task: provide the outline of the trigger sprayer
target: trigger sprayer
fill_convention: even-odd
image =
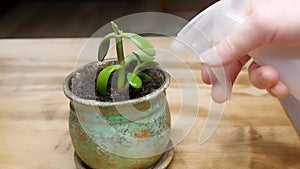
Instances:
[[[190,48],[203,62],[204,59],[200,57],[203,52],[207,52],[217,44],[221,40],[224,38],[247,19],[246,13],[250,8],[250,0],[221,0],[209,7],[194,18],[178,33],[176,39],[173,43],[171,48],[176,51],[180,50],[180,44],[184,44]],[[300,56],[300,46],[285,47],[269,45],[265,45],[250,52],[249,54],[259,65],[268,65],[273,67],[278,71],[280,80],[286,84],[289,90],[290,94],[294,96],[294,104],[300,104]],[[218,68],[210,68],[213,73],[217,78],[219,86],[223,89],[223,93],[221,93],[226,99],[230,99],[232,85],[229,76],[222,66]],[[297,130],[300,134],[300,110],[298,110],[297,120],[293,121]],[[211,52],[204,55],[208,56],[217,54],[215,53]],[[217,59],[214,55],[212,58]],[[290,107],[295,105],[289,105]]]

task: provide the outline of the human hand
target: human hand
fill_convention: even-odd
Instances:
[[[204,53],[201,57],[204,61],[204,65],[202,68],[202,77],[205,83],[211,84],[207,71],[207,66],[220,66],[222,63],[231,76],[232,83],[234,82],[241,69],[250,58],[247,53],[261,46],[268,44],[287,46],[300,45],[300,24],[299,20],[300,12],[296,7],[300,4],[299,0],[282,1],[278,0],[250,0],[251,6],[246,14],[250,17],[233,32],[225,38],[218,44],[214,47],[219,58],[208,58]],[[261,89],[265,89],[272,95],[280,98],[284,97],[288,94],[288,90],[284,83],[280,81],[278,73],[273,67],[267,66],[259,66],[256,62],[252,62],[249,68],[249,76],[250,80],[254,86]],[[224,97],[220,97],[217,90],[212,90],[212,97],[218,102],[225,102]],[[220,63],[214,62],[218,59],[222,61]]]

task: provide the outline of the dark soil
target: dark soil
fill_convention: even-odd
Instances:
[[[141,97],[146,95],[157,89],[162,85],[163,81],[163,76],[161,72],[157,69],[147,69],[142,72],[144,72],[148,74],[151,78],[150,80],[142,79],[142,84],[143,84],[141,88],[137,89],[130,86],[128,88],[122,89],[118,89],[117,84],[118,72],[114,72],[112,77],[110,77],[107,92],[108,93],[104,96],[100,95],[96,89],[95,88],[97,98],[96,99],[96,100],[101,101],[121,101],[128,100]],[[98,79],[95,79],[95,83],[96,81]],[[100,72],[101,68],[99,71]]]
[[[121,101],[137,98],[144,96],[159,88],[163,84],[164,80],[164,75],[162,74],[162,70],[154,68],[146,69],[142,71],[146,73],[152,78],[149,80],[142,79],[143,84],[141,89],[136,89],[130,86],[128,89],[118,90],[117,85],[117,76],[118,72],[114,72],[112,76],[110,77],[107,92],[105,96],[99,94],[96,89],[96,80],[98,73],[104,68],[97,68],[93,67],[89,70],[81,70],[81,72],[75,73],[70,85],[73,93],[77,96],[84,99],[94,100],[106,102]],[[131,71],[130,69],[125,71]]]

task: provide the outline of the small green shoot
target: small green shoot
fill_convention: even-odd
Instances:
[[[102,62],[105,58],[109,49],[110,43],[110,39],[114,38],[116,42],[116,48],[117,54],[118,64],[105,67],[106,68],[102,69],[98,75],[96,84],[98,92],[102,95],[106,95],[107,91],[108,83],[109,79],[113,72],[118,71],[118,90],[123,90],[129,85],[135,88],[142,88],[142,79],[149,80],[152,78],[146,73],[142,71],[148,67],[157,66],[158,62],[154,61],[154,57],[156,54],[156,52],[152,45],[146,39],[139,35],[132,33],[123,33],[115,23],[111,22],[112,27],[114,32],[106,35],[102,40],[99,46],[98,55],[98,60]],[[132,53],[125,57],[124,56],[123,43],[123,39],[129,39],[144,53],[142,54]],[[126,68],[133,63],[136,65],[132,71],[133,72],[125,72],[129,70]]]

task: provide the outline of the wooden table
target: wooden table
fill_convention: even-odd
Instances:
[[[74,68],[78,56],[87,39],[1,39],[0,45],[0,168],[11,169],[74,169],[73,150],[68,131],[68,101],[62,91],[62,81]],[[264,91],[256,89],[249,84],[246,67],[241,73],[233,90],[233,99],[227,103],[222,120],[212,137],[203,145],[198,142],[199,134],[207,116],[209,107],[209,87],[201,82],[199,68],[199,62],[193,58],[183,57],[184,61],[195,76],[200,98],[196,121],[191,130],[183,140],[175,148],[175,156],[169,168],[173,169],[244,168],[263,168],[300,168],[300,144],[299,137],[282,107],[277,99],[270,96]],[[177,119],[181,105],[177,95],[180,90],[178,83],[182,83],[187,87],[193,82],[185,80],[186,75],[181,73],[180,64],[171,61],[167,63],[171,70],[178,71],[177,76],[168,89],[168,97],[174,123]],[[161,38],[151,38],[155,45],[161,45],[168,44]],[[89,55],[96,59],[97,42],[91,48]]]

